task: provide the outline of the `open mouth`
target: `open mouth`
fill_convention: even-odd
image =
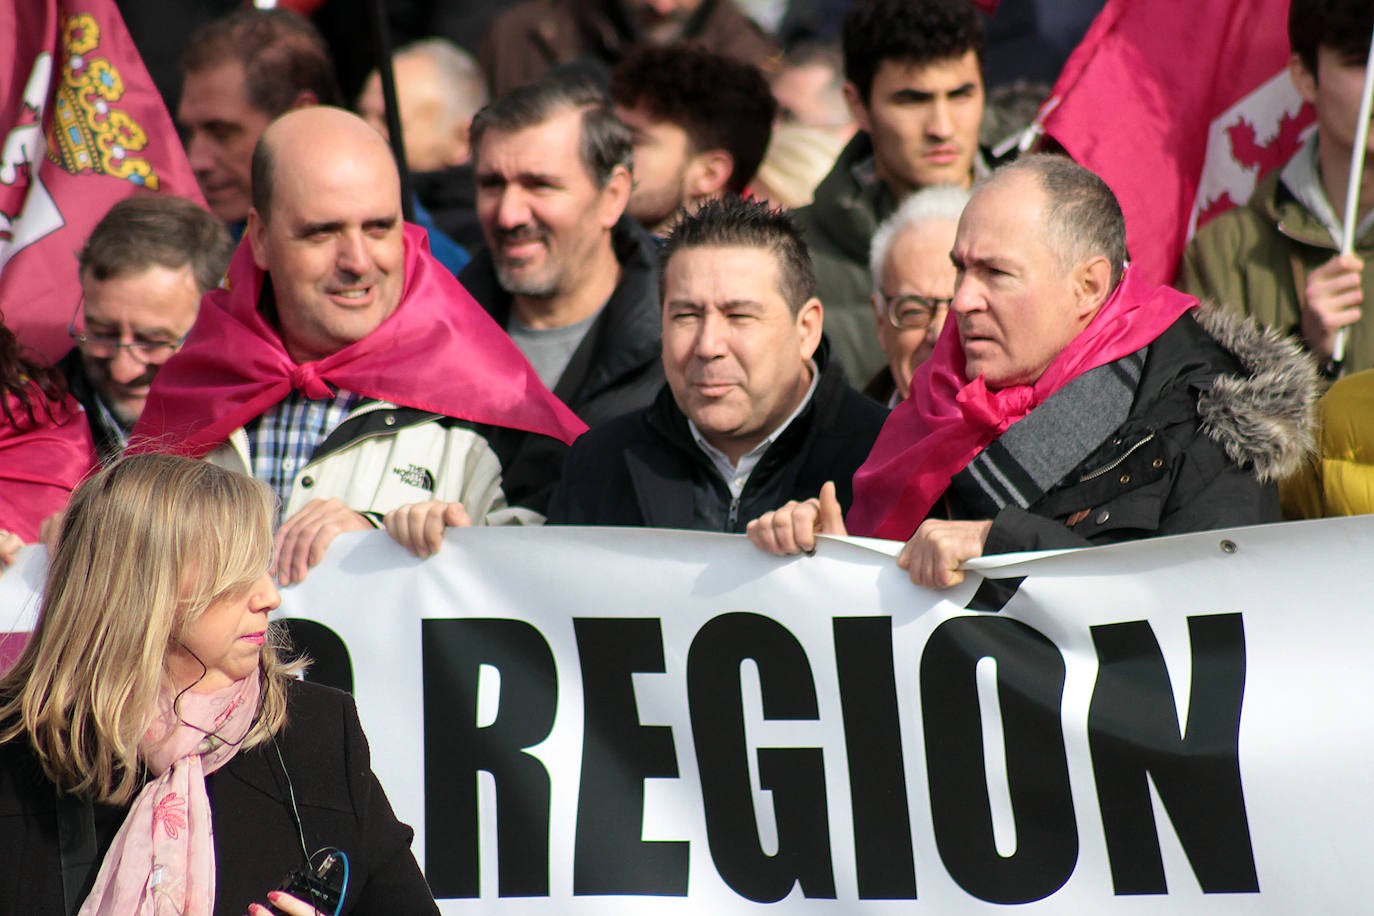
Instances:
[[[328,298],[345,307],[356,307],[370,304],[375,287],[370,286],[353,286],[327,291]]]
[[[513,261],[525,261],[537,256],[545,244],[542,238],[527,238],[503,241],[500,246],[500,252],[504,260]]]

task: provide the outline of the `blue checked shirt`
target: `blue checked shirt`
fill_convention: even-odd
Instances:
[[[278,524],[292,494],[296,474],[309,463],[316,449],[362,399],[360,395],[340,390],[332,400],[312,400],[294,389],[285,399],[250,423],[244,428],[249,440],[253,476],[269,484],[279,498],[276,520]]]

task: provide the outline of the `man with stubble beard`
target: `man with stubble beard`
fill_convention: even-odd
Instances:
[[[459,276],[465,287],[509,333],[543,380],[589,427],[650,404],[663,381],[657,296],[658,260],[653,239],[625,213],[631,190],[631,135],[600,91],[589,85],[552,81],[524,86],[494,101],[475,116],[471,129],[478,217],[488,246]]]

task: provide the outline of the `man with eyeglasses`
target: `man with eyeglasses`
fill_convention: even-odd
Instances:
[[[949,256],[954,244],[958,221],[969,194],[965,189],[953,185],[928,188],[914,193],[876,231],[871,245],[870,262],[874,288],[872,300],[879,344],[888,362],[867,384],[864,393],[891,408],[908,397],[913,371],[930,356],[946,320],[955,289],[956,273]]]
[[[82,293],[67,328],[76,345],[59,363],[72,393],[84,407],[101,464],[110,462],[123,452],[129,434],[141,414],[153,380],[162,365],[180,348],[196,319],[201,296],[220,282],[234,248],[224,225],[204,209],[184,198],[147,194],[117,202],[95,228],[77,257]]]
[[[852,388],[821,340],[823,313],[807,248],[789,214],[733,195],[708,202],[678,222],[664,243],[662,284],[662,357],[667,383],[650,406],[594,428],[574,444],[550,507],[549,523],[639,526],[741,532],[750,518],[785,499],[808,495],[833,480],[840,505],[849,503],[850,479],[875,440],[887,412]]]

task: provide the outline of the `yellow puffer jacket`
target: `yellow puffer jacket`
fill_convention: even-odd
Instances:
[[[1374,370],[1367,370],[1344,378],[1334,384],[1319,403],[1319,449],[1317,457],[1302,471],[1281,484],[1281,497],[1285,517],[1290,519],[1313,518],[1374,513]]]

